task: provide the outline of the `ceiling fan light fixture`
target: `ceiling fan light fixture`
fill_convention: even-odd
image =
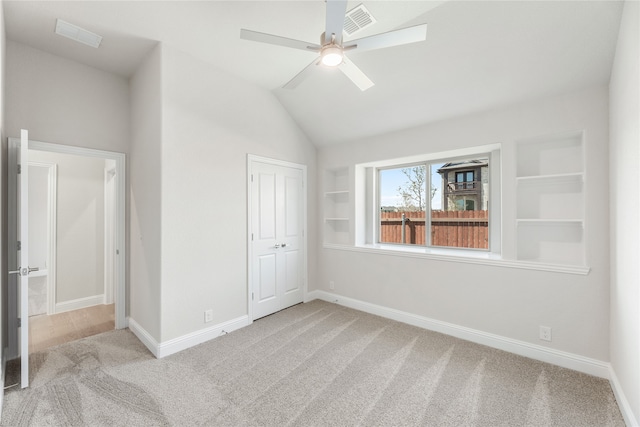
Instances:
[[[338,46],[332,45],[334,46],[328,46],[324,48],[321,53],[321,60],[322,64],[326,66],[333,67],[337,66],[341,64],[343,60],[343,54],[342,49]]]

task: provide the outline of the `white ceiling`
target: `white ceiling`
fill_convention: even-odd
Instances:
[[[54,54],[127,77],[131,76],[149,50],[159,41],[183,50],[227,72],[273,92],[294,119],[316,145],[342,142],[492,108],[608,82],[615,49],[622,6],[619,1],[362,1],[378,22],[352,39],[421,23],[428,23],[427,42],[359,53],[348,55],[376,84],[362,93],[342,73],[320,68],[293,91],[279,88],[315,58],[314,53],[240,40],[239,33],[242,28],[318,43],[324,27],[325,4],[323,0],[287,1],[4,1],[5,20],[8,38]],[[83,46],[53,33],[57,17],[104,36],[100,49]],[[349,1],[348,10],[362,2]]]

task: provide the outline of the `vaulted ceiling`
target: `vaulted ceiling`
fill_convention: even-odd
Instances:
[[[378,22],[351,37],[353,39],[422,23],[428,24],[427,41],[403,46],[351,54],[350,58],[376,85],[363,93],[340,72],[320,68],[294,90],[280,88],[314,59],[314,53],[239,39],[241,28],[317,43],[324,28],[325,4],[323,0],[279,1],[5,1],[4,5],[7,38],[59,56],[127,77],[131,76],[148,51],[158,42],[166,43],[214,65],[220,69],[272,92],[316,145],[333,144],[435,121],[609,82],[623,3],[616,1],[366,1],[350,1],[347,10],[363,3]],[[102,45],[96,50],[53,34],[57,17],[104,36]]]

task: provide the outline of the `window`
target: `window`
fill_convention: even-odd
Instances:
[[[489,250],[489,193],[490,187],[489,154],[479,154],[471,157],[443,159],[398,166],[376,168],[377,172],[378,204],[378,221],[377,242],[404,245],[439,247],[448,247]]]
[[[461,211],[468,210],[466,211],[471,211],[475,210],[475,200],[470,200],[463,197],[463,198],[458,199],[455,201],[456,205],[456,210]]]
[[[463,172],[456,172],[456,185],[457,189],[470,189],[475,188],[474,175],[474,171],[467,171]]]
[[[417,245],[425,245],[425,223],[427,202],[426,197],[427,169],[425,164],[405,167],[379,170],[380,206],[380,216],[379,243],[395,243]]]

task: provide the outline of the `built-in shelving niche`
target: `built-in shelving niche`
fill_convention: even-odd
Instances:
[[[582,132],[563,134],[520,141],[516,143],[517,183],[516,204],[517,251],[517,260],[554,264],[578,266],[585,266],[585,196],[584,145]]]
[[[340,244],[345,245],[352,244],[350,236],[350,202],[349,179],[349,169],[346,167],[342,168],[329,169],[324,172],[324,242],[330,244]]]

